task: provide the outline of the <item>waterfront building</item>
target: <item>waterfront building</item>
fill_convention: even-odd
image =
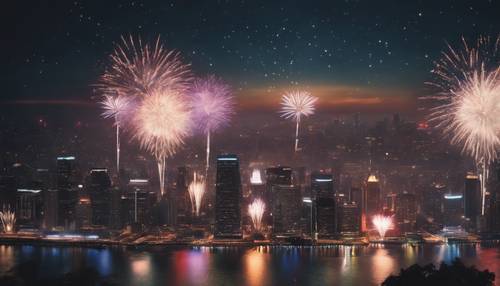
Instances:
[[[238,239],[242,237],[241,206],[242,195],[241,194],[241,182],[238,157],[235,155],[219,155],[217,158],[216,185],[215,220],[215,228],[214,237],[219,238]]]
[[[462,225],[463,209],[463,194],[457,194],[449,193],[444,195],[443,207],[444,225],[451,227],[460,226]]]
[[[322,174],[316,173],[311,175],[311,190],[316,206],[316,224],[318,236],[320,238],[329,238],[334,236],[336,232],[336,201],[334,189],[333,178],[332,174]]]
[[[16,219],[18,225],[26,227],[38,228],[42,224],[43,216],[43,194],[42,190],[38,189],[18,189],[17,192]]]
[[[76,158],[73,156],[58,156],[57,159],[56,186],[58,190],[69,189],[76,186],[77,182],[76,181]]]
[[[481,194],[480,181],[478,176],[472,173],[468,173],[465,178],[464,201],[464,215],[467,220],[472,228],[475,229],[478,225],[479,217],[481,213]]]
[[[108,174],[108,170],[104,168],[97,168],[90,170],[89,174],[86,179],[85,186],[86,193],[89,195],[92,209],[92,225],[110,227],[111,207],[111,195],[110,190],[111,186],[111,182],[110,178]]]
[[[366,182],[365,188],[363,189],[362,204],[363,204],[362,209],[362,222],[363,230],[367,230],[373,228],[371,220],[373,216],[381,213],[382,209],[380,196],[381,194],[380,186],[378,178],[374,175],[370,175]]]
[[[414,194],[407,193],[405,192],[396,196],[395,212],[396,220],[397,227],[401,233],[406,233],[415,231],[416,220],[417,216],[417,205],[416,198]]]
[[[54,189],[49,189],[44,192],[44,214],[43,223],[44,229],[51,230],[55,229],[58,224],[58,217],[59,213],[58,209],[59,205],[58,200],[58,191]]]
[[[273,185],[272,190],[272,218],[273,234],[276,236],[296,236],[300,235],[301,231],[300,223],[302,200],[299,187],[292,185]]]
[[[353,202],[349,203],[345,203],[340,206],[338,221],[338,227],[339,231],[342,235],[347,236],[358,235],[360,231],[361,222],[360,213],[360,209],[356,203]]]

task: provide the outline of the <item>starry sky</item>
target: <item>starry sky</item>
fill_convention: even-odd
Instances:
[[[391,106],[395,109],[411,109],[417,97],[425,93],[424,82],[429,78],[433,60],[438,59],[447,42],[453,45],[463,37],[474,40],[478,35],[497,35],[500,31],[500,2],[495,0],[391,1],[354,0],[336,1],[165,1],[13,1],[4,18],[11,27],[4,38],[4,47],[1,79],[4,83],[0,103],[49,104],[67,104],[91,102],[94,94],[92,86],[104,69],[114,45],[122,35],[139,36],[145,40],[154,40],[159,34],[166,48],[180,51],[185,62],[191,63],[193,72],[197,75],[215,74],[231,84],[243,107],[276,104],[282,91],[294,87],[307,88],[320,98],[323,104],[348,107],[360,105]]]

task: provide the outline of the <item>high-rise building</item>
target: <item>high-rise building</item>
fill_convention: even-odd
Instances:
[[[96,168],[91,170],[86,179],[85,189],[88,194],[89,195],[92,209],[92,225],[104,226],[108,227],[110,225],[111,207],[111,196],[110,194],[111,182],[110,178],[108,174],[108,170],[104,168]]]
[[[481,215],[481,196],[480,181],[478,176],[474,174],[471,173],[467,174],[465,179],[464,200],[464,213],[465,217],[469,222],[474,229],[477,226],[480,213]]]
[[[66,230],[75,230],[76,226],[76,206],[78,202],[78,193],[77,189],[62,189],[58,191],[58,196],[57,194],[58,202],[58,226],[62,227]]]
[[[264,196],[263,194],[263,199],[266,201],[267,205],[273,206],[273,197],[274,195],[272,191],[273,186],[279,185],[283,185],[288,186],[292,185],[292,169],[289,167],[277,166],[279,167],[266,168],[266,190]],[[266,224],[273,224],[272,211],[272,207],[270,212],[266,212],[265,216],[263,219]]]
[[[133,179],[130,179],[126,191],[122,193],[121,200],[121,217],[123,225],[130,225],[138,227],[148,225],[150,225],[152,221],[151,216],[152,216],[153,208],[158,196],[156,192],[150,190],[149,179],[144,179],[137,178]]]
[[[380,186],[378,178],[374,175],[370,175],[367,180],[366,185],[363,191],[363,196],[362,201],[363,205],[362,210],[362,222],[363,230],[372,229],[372,223],[371,221],[372,217],[382,212],[382,208],[380,196],[381,194]]]
[[[302,200],[299,187],[292,185],[273,185],[272,190],[272,216],[273,234],[276,236],[298,236],[301,232],[300,224]]]
[[[92,225],[92,207],[90,198],[87,196],[84,196],[80,197],[78,202],[76,206],[76,228],[79,229],[86,227],[88,227]]]
[[[414,194],[407,193],[397,194],[396,199],[395,210],[397,226],[401,233],[413,232],[415,229],[416,220],[417,216],[417,209],[416,198]]]
[[[56,182],[56,186],[58,190],[69,189],[76,186],[76,175],[75,156],[61,156],[57,158],[57,165]]]
[[[175,201],[176,199],[175,209],[174,211],[176,215],[173,224],[187,224],[191,215],[190,202],[188,190],[189,185],[191,182],[193,177],[193,173],[190,168],[186,167],[179,167],[177,171],[176,186],[175,192],[176,196]]]
[[[428,219],[436,224],[441,224],[443,221],[442,212],[445,187],[444,185],[435,184],[429,188],[424,190],[422,194],[422,199],[421,208],[423,215],[427,217]]]
[[[43,224],[45,229],[50,230],[54,229],[58,226],[59,204],[58,195],[58,191],[54,189],[49,189],[46,191],[44,191],[44,213]]]
[[[340,207],[338,222],[338,228],[339,232],[343,235],[358,235],[360,231],[361,222],[360,215],[360,208],[353,201],[352,203],[345,203],[342,205]]]
[[[15,211],[17,195],[17,182],[15,177],[13,176],[3,176],[1,177],[0,178],[0,210],[4,206],[8,207],[9,205],[11,209]]]
[[[216,189],[215,216],[215,232],[214,234],[216,238],[242,238],[241,211],[241,202],[242,198],[241,191],[241,182],[238,157],[235,155],[218,155],[217,160]]]
[[[315,201],[316,209],[316,216],[317,224],[316,222],[318,237],[321,238],[330,238],[334,236],[336,231],[336,211],[335,207],[336,205],[333,178],[332,174],[311,174],[311,191]]]
[[[33,227],[38,228],[42,224],[43,216],[43,196],[42,190],[38,189],[17,189],[17,197],[16,218],[18,225],[29,227]]]
[[[445,226],[449,226],[451,227],[458,226],[462,226],[463,206],[463,194],[449,194],[444,194],[443,207],[443,215],[444,219],[443,221]]]

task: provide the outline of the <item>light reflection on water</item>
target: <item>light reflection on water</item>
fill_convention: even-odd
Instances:
[[[0,273],[4,273],[19,263],[31,260],[36,261],[39,268],[38,273],[40,277],[56,277],[71,271],[77,271],[87,267],[94,267],[102,277],[110,277],[121,285],[244,285],[248,286],[265,285],[378,285],[389,275],[398,273],[400,269],[416,263],[425,264],[430,263],[449,262],[459,256],[468,265],[474,264],[480,269],[487,268],[500,276],[500,251],[497,245],[486,246],[472,245],[373,245],[369,247],[354,246],[308,247],[257,247],[251,248],[223,247],[211,248],[207,247],[145,250],[128,250],[120,248],[99,249],[68,247],[14,246],[0,245]]]

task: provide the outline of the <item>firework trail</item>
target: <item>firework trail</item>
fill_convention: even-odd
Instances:
[[[134,133],[133,137],[139,141],[140,147],[153,154],[157,161],[160,184],[160,194],[164,195],[165,177],[166,159],[174,154],[184,144],[184,140],[188,135],[190,127],[190,111],[184,97],[180,91],[173,89],[165,89],[159,92],[156,92],[143,99],[138,106],[133,119],[133,129]]]
[[[489,175],[489,167],[492,161],[498,158],[498,152],[500,145],[500,48],[500,36],[495,40],[485,37],[480,37],[475,45],[471,46],[463,38],[461,47],[457,50],[448,45],[448,50],[444,52],[442,58],[435,63],[435,67],[432,72],[436,79],[428,84],[438,89],[438,94],[429,98],[438,102],[437,106],[431,109],[430,119],[450,140],[451,144],[460,146],[463,153],[473,158],[480,174],[481,180],[481,211],[484,216],[486,188]]]
[[[282,97],[281,105],[281,109],[279,112],[283,118],[295,120],[296,124],[295,141],[295,152],[299,151],[298,150],[299,135],[299,127],[300,121],[302,116],[308,116],[314,114],[315,109],[314,105],[318,98],[311,96],[310,92],[297,90],[286,93]]]
[[[260,199],[255,199],[248,207],[248,212],[252,220],[253,226],[256,231],[260,231],[262,227],[262,220],[265,209],[265,203]]]
[[[228,125],[231,116],[234,112],[234,102],[230,87],[219,79],[214,76],[207,76],[209,77],[196,79],[190,91],[191,95],[191,105],[195,124],[197,128],[206,135],[206,176],[208,173],[210,158],[210,144],[211,134]]]
[[[100,102],[102,109],[104,110],[101,115],[105,118],[113,118],[116,131],[116,168],[118,175],[120,168],[120,128],[123,117],[129,107],[131,102],[130,99],[124,96],[115,96],[105,95]]]
[[[191,200],[192,212],[197,216],[199,216],[202,201],[205,191],[205,181],[201,178],[197,177],[196,172],[194,175],[194,179],[190,184],[188,188],[189,195]]]
[[[121,43],[116,45],[115,49],[110,56],[110,64],[97,85],[98,89],[104,94],[108,94],[130,96],[147,96],[158,92],[167,87],[173,89],[186,90],[191,79],[190,74],[189,65],[183,64],[178,52],[166,50],[160,42],[159,36],[153,44],[148,43],[144,44],[140,38],[134,39],[131,35],[127,38],[121,36]]]
[[[0,220],[1,220],[4,232],[9,234],[13,233],[16,220],[15,213],[10,210],[10,207],[6,208],[4,205],[3,209],[4,210],[0,212]]]
[[[372,222],[376,229],[381,239],[383,240],[388,229],[389,230],[392,226],[392,218],[388,216],[379,215],[375,215],[372,219]]]

